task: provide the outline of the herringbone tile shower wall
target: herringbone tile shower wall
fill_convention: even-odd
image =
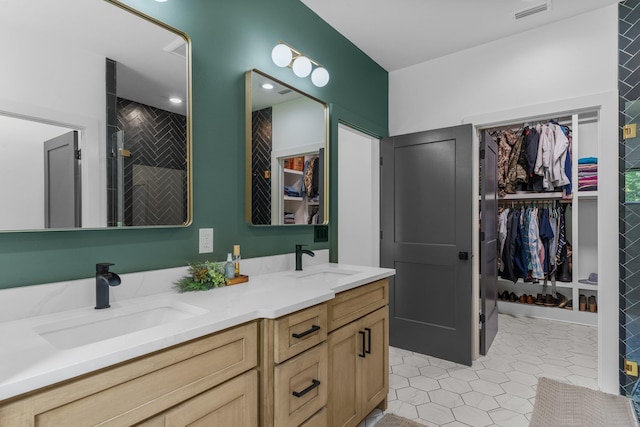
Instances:
[[[627,201],[625,191],[625,178],[628,173],[637,173],[640,169],[640,137],[624,140],[620,137],[620,212],[619,216],[620,236],[620,360],[626,359],[640,361],[640,204],[635,201]],[[640,0],[629,0],[619,3],[619,56],[620,132],[622,136],[622,126],[628,123],[637,123],[640,115]],[[634,399],[637,413],[640,413],[640,384],[637,377],[627,376],[620,362],[620,376],[621,392]]]
[[[270,107],[253,112],[252,117],[252,224],[271,224],[271,179],[265,178],[264,171],[271,171],[272,133],[272,108]]]
[[[185,222],[187,218],[186,139],[186,117],[181,115],[124,99],[118,97],[118,128],[124,131],[124,147],[131,151],[131,158],[126,158],[124,167],[125,207],[124,217],[126,225],[173,225]]]

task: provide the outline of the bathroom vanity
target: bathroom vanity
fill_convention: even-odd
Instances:
[[[148,426],[224,425],[229,426],[355,426],[375,407],[385,408],[388,389],[388,278],[394,270],[324,263],[299,272],[287,271],[252,277],[249,283],[198,293],[153,295],[114,304],[111,317],[94,317],[93,327],[86,324],[91,315],[101,316],[103,311],[73,310],[0,324],[0,338],[12,348],[1,351],[5,365],[0,370],[0,425],[21,426],[121,426],[125,425]],[[103,325],[117,329],[123,327],[113,319],[143,319],[155,315],[156,325],[96,341],[88,336],[87,328],[94,328],[98,335]]]

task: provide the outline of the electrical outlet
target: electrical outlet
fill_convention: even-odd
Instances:
[[[214,249],[213,242],[214,232],[213,228],[200,228],[199,231],[199,253],[214,253],[213,247]]]

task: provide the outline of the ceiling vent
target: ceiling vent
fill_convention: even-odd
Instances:
[[[284,89],[283,89],[277,92],[278,94],[283,95],[293,92],[291,91],[293,90],[286,88]]]
[[[524,18],[541,12],[547,11],[550,7],[550,2],[546,2],[541,4],[513,13],[516,20]]]
[[[163,48],[164,51],[174,54],[183,58],[186,58],[187,54],[187,45],[184,39],[178,38]]]

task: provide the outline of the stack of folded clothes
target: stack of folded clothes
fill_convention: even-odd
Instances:
[[[593,191],[597,190],[598,183],[597,172],[597,157],[586,157],[578,159],[578,191]]]
[[[284,224],[295,224],[295,214],[290,212],[286,212],[285,211],[283,220]]]

